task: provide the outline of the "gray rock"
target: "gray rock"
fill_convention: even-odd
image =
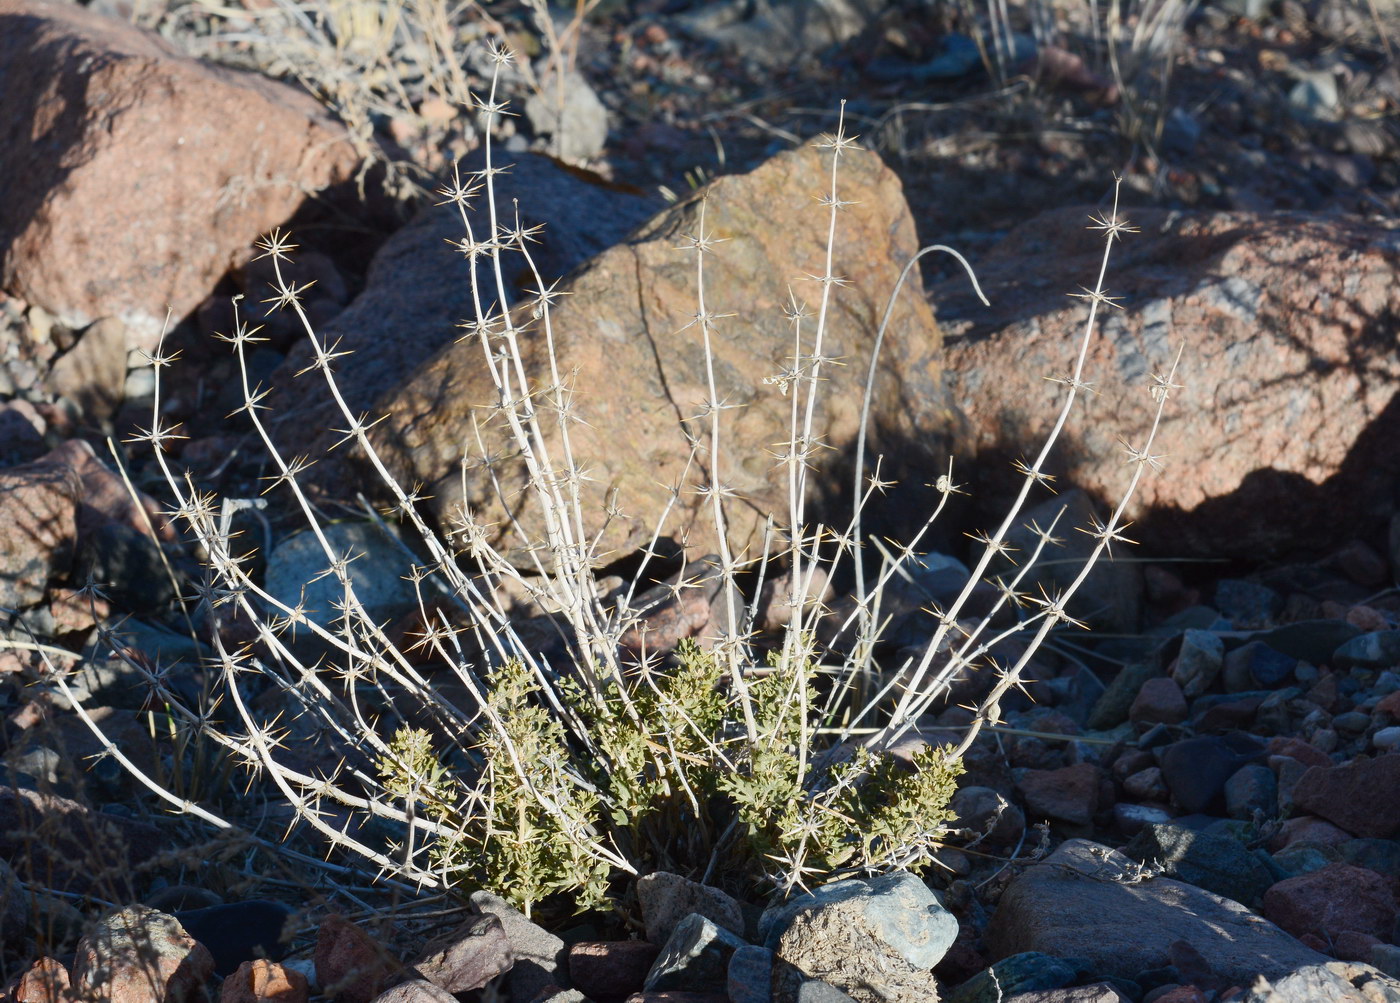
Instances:
[[[886,4],[887,0],[778,0],[758,5],[733,2],[701,5],[701,10],[678,18],[682,30],[693,37],[722,47],[745,59],[767,66],[777,66],[813,56],[824,48],[847,41],[866,28]]]
[[[958,931],[957,920],[943,906],[934,892],[916,875],[906,872],[896,872],[867,880],[849,879],[829,884],[766,910],[760,922],[760,935],[770,949],[802,917],[820,911],[838,912],[854,921],[917,968],[931,968],[938,964],[956,938]]]
[[[1127,720],[1129,712],[1143,684],[1149,679],[1162,675],[1161,669],[1148,662],[1132,662],[1120,669],[1096,702],[1088,717],[1088,727],[1096,730],[1112,728]]]
[[[1207,812],[1221,800],[1225,784],[1243,765],[1263,759],[1262,746],[1251,736],[1238,733],[1230,733],[1222,736],[1208,735],[1181,740],[1162,749],[1159,759],[1164,779],[1175,801],[1187,813]]]
[[[1180,686],[1185,696],[1189,698],[1199,696],[1207,691],[1220,674],[1224,657],[1224,645],[1220,638],[1214,634],[1203,630],[1188,629],[1183,635],[1179,653],[1171,676]]]
[[[603,151],[608,135],[608,117],[606,109],[589,83],[578,72],[566,72],[561,81],[556,74],[541,74],[539,90],[527,99],[524,106],[525,115],[536,135],[549,137],[549,153],[559,159],[570,162],[582,162],[595,158]]]
[[[102,424],[109,422],[122,402],[126,377],[127,347],[127,327],[118,317],[105,317],[89,325],[81,334],[76,344],[54,362],[47,383],[54,393],[70,401],[89,423]]]
[[[1296,113],[1303,117],[1330,121],[1337,117],[1339,94],[1336,76],[1331,70],[1299,71],[1297,81],[1288,94],[1288,103]]]
[[[1251,820],[1257,812],[1267,819],[1278,815],[1278,784],[1276,776],[1269,767],[1261,764],[1246,764],[1226,781],[1224,792],[1227,813],[1232,819]]]
[[[744,913],[738,901],[721,890],[670,872],[658,871],[644,876],[637,881],[637,894],[647,940],[654,944],[665,944],[678,924],[691,914],[698,914],[740,937],[745,934]]]
[[[1135,882],[1136,863],[1118,852],[1087,840],[1075,839],[1062,844],[1043,864],[1032,866],[1017,877],[1004,892],[985,936],[994,958],[1030,951],[1083,959],[1100,974],[1130,979],[1143,969],[1156,966],[1174,941],[1185,940],[1197,948],[1214,973],[1227,981],[1248,986],[1258,974],[1277,979],[1305,965],[1326,963],[1330,959],[1309,949],[1237,902],[1167,877]]]
[[[1390,669],[1400,663],[1400,630],[1386,630],[1367,633],[1354,638],[1339,646],[1332,657],[1332,664],[1339,669],[1361,668],[1381,670]]]
[[[1146,825],[1123,850],[1126,855],[1136,860],[1160,867],[1165,874],[1245,905],[1256,905],[1274,879],[1269,870],[1242,843],[1228,836],[1197,831],[1178,825]]]
[[[487,913],[473,918],[457,930],[429,945],[412,966],[422,978],[451,994],[461,993],[481,988],[494,978],[510,970],[514,962],[514,953],[498,916]]]
[[[1000,1003],[1009,996],[1038,991],[1055,991],[1077,980],[1079,974],[1075,965],[1064,959],[1037,952],[1026,952],[1001,959],[985,970],[971,977],[947,994],[943,1003]]]
[[[1343,961],[1306,965],[1294,972],[1269,980],[1261,978],[1243,996],[1237,997],[1239,1003],[1400,1003],[1400,982],[1367,965]]]
[[[1342,620],[1327,619],[1298,621],[1252,636],[1251,640],[1258,640],[1281,652],[1316,666],[1330,661],[1339,647],[1362,633],[1360,629]]]
[[[30,910],[30,897],[8,863],[0,858],[0,938],[6,943],[17,943],[25,934],[29,922]]]
[[[1243,692],[1258,688],[1269,689],[1282,685],[1292,678],[1298,660],[1258,641],[1252,641],[1227,653],[1224,664],[1223,676],[1226,690],[1231,693]]]
[[[348,554],[355,557],[346,568],[357,599],[371,619],[379,624],[418,606],[418,599],[413,583],[403,577],[412,560],[373,523],[343,522],[325,525],[321,530],[337,560]],[[335,575],[327,573],[331,563],[314,532],[305,529],[278,544],[269,557],[264,586],[271,595],[292,608],[304,604],[307,619],[333,631],[341,614],[336,605],[344,603],[345,591]]]
[[[1272,589],[1254,582],[1237,579],[1222,579],[1216,586],[1214,606],[1220,613],[1231,621],[1235,628],[1240,630],[1266,627],[1284,608],[1283,596]]]
[[[1400,946],[1388,944],[1377,944],[1372,947],[1371,964],[1386,974],[1393,977],[1400,977]]]
[[[552,985],[567,988],[566,963],[567,950],[563,941],[535,924],[503,899],[489,892],[477,891],[470,896],[470,903],[482,913],[496,916],[500,921],[516,961],[506,977],[506,986],[514,999],[530,1000],[546,986]]]
[[[77,581],[84,582],[89,578],[103,586],[104,591],[115,603],[140,615],[162,612],[175,598],[175,589],[165,568],[158,545],[145,534],[124,523],[108,521],[83,537],[75,565]]]
[[[278,961],[289,953],[291,938],[285,938],[287,920],[295,913],[292,908],[280,902],[254,899],[214,905],[203,908],[179,911],[173,914],[187,933],[206,947],[212,955],[215,975],[228,976],[245,962],[261,958]]]
[[[809,976],[826,981],[864,1003],[874,1003],[885,998],[935,998],[937,988],[929,971],[943,957],[957,935],[958,923],[921,879],[904,871],[867,880],[849,879],[832,883],[768,909],[759,922],[764,945]]]
[[[809,979],[804,981],[799,985],[792,1003],[855,1003],[854,998],[829,983],[819,980]],[[783,1003],[775,999],[774,1003]]]
[[[375,997],[372,1003],[455,1003],[456,997],[444,989],[425,980],[412,980],[393,987]]]
[[[1089,985],[1027,992],[1005,997],[1005,1003],[1130,1003],[1130,999],[1109,983],[1100,982]]]
[[[950,808],[955,813],[959,826],[980,833],[987,833],[986,842],[989,847],[1005,848],[1014,847],[1024,834],[1026,821],[1021,809],[991,788],[976,786],[967,786],[958,788],[950,803]]]
[[[731,1003],[771,1003],[774,962],[774,953],[765,948],[747,944],[736,949],[730,958],[728,966],[726,988]]]
[[[677,991],[724,991],[727,987],[730,962],[735,952],[746,945],[741,938],[698,914],[690,914],[676,926],[646,977],[644,987],[648,992]]]
[[[1039,540],[1031,526],[1047,527],[1060,515],[1054,536],[1058,543],[1045,546],[1039,560],[1022,583],[1021,589],[1036,594],[1038,585],[1053,593],[1071,584],[1079,574],[1098,542],[1087,533],[1077,532],[1077,528],[1092,528],[1099,516],[1088,494],[1076,489],[1064,492],[1030,509],[1007,535],[1008,542],[1014,547],[1013,557],[1019,562],[1033,552]],[[1098,560],[1071,600],[1068,609],[1070,614],[1110,633],[1132,633],[1138,629],[1141,616],[1143,585],[1140,565],[1128,561],[1120,562],[1105,557]]]

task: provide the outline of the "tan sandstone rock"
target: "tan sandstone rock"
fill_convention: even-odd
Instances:
[[[0,0],[0,136],[0,174],[8,184],[0,207],[0,287],[46,309],[63,325],[78,330],[107,315],[126,322],[132,347],[153,347],[169,307],[178,319],[195,308],[224,273],[247,258],[251,243],[265,231],[286,221],[309,194],[349,178],[359,162],[342,129],[309,95],[270,79],[192,60],[159,37],[74,4],[36,0]]]
[[[595,561],[648,544],[674,484],[682,491],[662,534],[686,540],[696,554],[719,549],[707,502],[693,489],[710,478],[706,419],[700,417],[708,392],[698,327],[695,252],[680,249],[700,227],[701,200],[693,199],[654,218],[628,241],[597,256],[565,283],[551,313],[558,368],[570,378],[578,422],[570,430],[576,460],[588,467],[582,503],[585,535],[601,534]],[[720,242],[706,258],[706,310],[718,315],[713,345],[718,397],[732,407],[724,411],[719,477],[735,494],[725,511],[735,552],[757,556],[768,515],[786,521],[787,473],[773,455],[787,437],[792,398],[764,380],[792,364],[794,328],[785,313],[790,291],[815,313],[821,287],[808,277],[823,273],[828,215],[814,199],[829,189],[830,153],[806,149],[779,155],[747,175],[722,178],[709,187],[704,228]],[[520,520],[530,540],[541,538],[541,512],[533,494],[521,491],[524,469],[491,408],[498,396],[484,367],[480,343],[466,340],[445,347],[375,409],[391,416],[377,431],[379,441],[407,482],[423,482],[444,522],[451,523],[464,502],[501,542],[511,516]],[[842,159],[838,191],[849,204],[838,217],[833,271],[846,282],[835,289],[823,353],[842,362],[825,366],[814,435],[832,451],[818,452],[812,490],[839,491],[846,484],[871,346],[899,272],[917,249],[914,227],[897,178],[870,152],[854,151]],[[884,473],[912,472],[911,484],[930,482],[940,471],[951,421],[941,390],[940,337],[915,275],[897,300],[881,359],[871,424],[875,451],[892,454]],[[533,389],[549,383],[542,328],[536,320],[522,339]],[[480,464],[485,455],[497,456],[494,484]],[[804,351],[811,351],[814,321],[803,323]],[[693,466],[689,437],[703,444]],[[473,439],[473,421],[481,427],[485,449]]]

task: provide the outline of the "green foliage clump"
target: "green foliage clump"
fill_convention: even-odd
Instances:
[[[610,682],[594,691],[569,679],[556,687],[562,704],[551,706],[531,671],[518,659],[507,662],[488,676],[490,726],[482,729],[477,776],[453,775],[440,763],[426,730],[399,729],[378,769],[391,795],[439,824],[433,866],[453,880],[485,886],[525,909],[557,893],[567,894],[579,910],[614,906],[620,876],[662,868],[701,877],[742,875],[741,894],[763,886],[809,884],[844,873],[918,864],[926,860],[952,816],[947,808],[963,766],[947,749],[924,749],[908,765],[859,747],[844,759],[820,755],[813,711],[818,702],[810,664],[784,667],[776,655],[747,689],[758,741],[750,742],[718,659],[687,640],[678,649],[671,669]]]

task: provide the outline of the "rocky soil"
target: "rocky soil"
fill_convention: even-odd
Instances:
[[[0,749],[0,969],[7,999],[448,1001],[693,1003],[873,1000],[1036,1003],[1400,1001],[1400,487],[1397,69],[1387,6],[1223,0],[1190,11],[1166,56],[1110,63],[1079,6],[1018,9],[1000,51],[983,13],[915,0],[605,1],[573,32],[560,12],[569,72],[540,52],[543,22],[511,2],[465,12],[453,28],[463,78],[484,85],[485,41],[503,38],[530,54],[501,84],[522,112],[496,135],[517,167],[501,181],[526,227],[547,223],[536,264],[563,292],[555,319],[564,366],[599,385],[585,438],[631,511],[655,508],[684,459],[682,423],[706,392],[702,361],[676,336],[695,304],[669,254],[695,221],[685,193],[714,179],[713,221],[731,238],[715,271],[715,311],[740,317],[719,347],[725,394],[749,404],[730,432],[750,510],[733,530],[752,543],[778,498],[759,378],[780,367],[792,337],[782,306],[825,238],[809,198],[823,167],[804,141],[835,126],[838,98],[866,150],[851,155],[837,262],[845,275],[832,354],[860,358],[874,339],[893,280],[923,242],[951,243],[971,260],[991,307],[980,304],[960,267],[932,254],[898,298],[878,379],[871,440],[902,483],[870,513],[894,537],[917,525],[949,454],[970,494],[886,597],[885,663],[921,651],[971,563],[967,532],[985,529],[1013,490],[1010,462],[1038,448],[1084,309],[1064,295],[1094,282],[1103,244],[1086,219],[1105,210],[1116,171],[1136,233],[1114,250],[1108,286],[1119,299],[1089,355],[1097,390],[1052,461],[1058,495],[1040,494],[1025,522],[1103,520],[1125,479],[1120,440],[1142,442],[1152,415],[1146,380],[1181,352],[1180,395],[1156,439],[1165,467],[1132,502],[1134,546],[1094,570],[1072,611],[1096,630],[1054,637],[967,757],[955,832],[931,869],[835,882],[781,904],[745,900],[664,870],[641,879],[620,916],[543,911],[532,920],[483,890],[437,896],[364,872],[297,822],[287,800],[165,714],[151,677],[197,706],[212,690],[209,623],[184,619],[174,598],[200,580],[195,552],[164,513],[169,493],[149,448],[128,440],[152,421],[155,343],[181,351],[158,406],[189,437],[171,448],[202,490],[255,499],[267,474],[225,344],[234,306],[266,325],[249,363],[287,440],[318,456],[336,439],[294,326],[264,303],[269,275],[252,242],[275,226],[293,229],[306,314],[352,354],[338,373],[352,408],[392,415],[375,434],[394,470],[427,486],[434,519],[492,499],[460,479],[453,430],[483,409],[483,385],[457,338],[471,299],[445,241],[462,239],[458,215],[425,195],[479,155],[481,119],[446,100],[451,81],[405,42],[368,64],[341,21],[341,77],[293,46],[277,8],[0,0]],[[361,506],[362,470],[332,454],[313,481],[338,546],[366,551],[355,581],[376,613],[401,630],[418,601]],[[233,515],[258,544],[260,579],[294,602],[317,569],[300,556],[295,515],[278,496]],[[834,453],[813,503],[834,514],[845,504],[864,368],[834,369],[821,434]],[[662,583],[647,618],[652,649],[715,629],[714,589],[671,592]],[[649,526],[602,518],[586,527],[612,556],[599,588],[622,590]],[[988,682],[971,678],[895,751],[957,739]],[[685,580],[715,543],[682,505],[668,572]],[[163,789],[239,822],[234,832],[176,813],[118,762],[118,753]],[[1038,575],[1048,589],[1073,579],[1092,540],[1071,530]],[[839,578],[828,600],[839,613],[854,604]],[[524,271],[506,276],[511,299],[533,283]]]

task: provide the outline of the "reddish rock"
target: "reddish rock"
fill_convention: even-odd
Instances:
[[[40,462],[47,464],[61,464],[74,472],[80,484],[80,506],[78,514],[78,530],[80,537],[89,535],[108,522],[114,522],[164,542],[177,540],[176,531],[163,506],[153,498],[138,490],[135,502],[120,474],[102,461],[87,441],[74,439],[66,441],[48,453]]]
[[[1285,821],[1278,832],[1270,842],[1270,849],[1276,851],[1294,843],[1305,842],[1312,842],[1330,845],[1340,845],[1351,841],[1352,835],[1327,821],[1314,816],[1299,816]]]
[[[1384,942],[1372,935],[1357,931],[1345,930],[1336,937],[1332,953],[1339,959],[1366,963],[1370,963],[1374,947]]]
[[[1374,709],[1375,713],[1384,715],[1394,721],[1400,721],[1400,689],[1383,697],[1378,701]]]
[[[1127,217],[1142,229],[1114,246],[1109,289],[1130,292],[1124,311],[1110,311],[1090,346],[1085,378],[1094,381],[1093,419],[1079,423],[1062,478],[1101,497],[1116,498],[1124,485],[1122,439],[1140,449],[1153,419],[1149,374],[1167,372],[1180,345],[1190,342],[1175,379],[1194,400],[1213,402],[1206,408],[1169,404],[1152,452],[1167,456],[1168,474],[1144,479],[1127,512],[1137,539],[1175,554],[1236,555],[1254,560],[1303,547],[1320,554],[1379,528],[1376,513],[1391,511],[1390,487],[1400,469],[1400,416],[1389,406],[1400,387],[1400,364],[1386,318],[1400,313],[1400,287],[1395,282],[1394,231],[1387,226],[1311,215],[1132,210]],[[1079,344],[1086,306],[1064,296],[1097,276],[1104,249],[1103,232],[1087,228],[1087,208],[1043,213],[1015,230],[978,264],[979,279],[992,307],[983,308],[960,275],[931,289],[941,323],[962,335],[949,340],[944,355],[956,398],[968,415],[986,484],[978,503],[993,506],[1019,485],[1008,462],[1040,442],[1055,418],[1063,387],[1045,379],[1064,375],[1066,345]],[[1032,283],[1025,280],[1029,260],[1047,264]],[[1319,290],[1346,288],[1346,295],[1321,296]],[[1356,358],[1382,361],[1358,368]]]
[[[167,1000],[177,1003],[203,998],[206,982],[214,973],[214,960],[208,949],[188,935],[176,918],[138,904],[107,914],[79,941],[73,968],[73,985],[79,993],[101,998],[110,1003],[160,1003]]]
[[[422,978],[453,994],[479,989],[495,978],[511,969],[515,959],[501,921],[496,915],[487,914],[475,917],[454,932],[431,943],[413,966]]]
[[[65,1003],[69,998],[70,979],[67,969],[62,963],[51,957],[44,957],[35,961],[21,978],[12,996],[13,1003]]]
[[[1331,768],[1334,764],[1328,755],[1302,739],[1290,736],[1275,736],[1269,740],[1266,748],[1267,754],[1287,756],[1297,760],[1307,766],[1315,766],[1323,768]]]
[[[684,638],[695,636],[709,624],[711,619],[711,603],[723,582],[717,571],[719,556],[707,555],[703,558],[687,563],[679,574],[634,596],[631,603],[632,615],[638,618],[637,622],[623,633],[618,644],[633,657],[640,658],[670,651]]]
[[[647,975],[660,952],[660,945],[640,940],[617,942],[584,942],[573,945],[569,950],[568,961],[569,978],[574,988],[594,999],[625,996],[641,990]]]
[[[80,893],[111,893],[111,876],[130,875],[135,867],[169,848],[166,832],[138,820],[92,811],[75,801],[26,789],[0,786],[0,859],[11,860],[18,876],[33,887]],[[75,717],[74,724],[88,731]]]
[[[220,1003],[306,1003],[309,996],[309,987],[306,977],[300,972],[270,961],[259,959],[245,962],[231,975],[225,978],[220,989]]]
[[[126,326],[118,317],[103,317],[78,334],[76,344],[55,360],[46,380],[48,388],[91,426],[110,420],[122,403],[127,373],[128,351]]]
[[[1400,754],[1387,754],[1372,759],[1360,758],[1348,763],[1327,768],[1314,767],[1306,772],[1294,788],[1293,798],[1296,808],[1325,818],[1353,835],[1364,837],[1393,838],[1400,834],[1400,797],[1380,796],[1381,792],[1400,792]]]
[[[1188,714],[1188,705],[1180,685],[1169,677],[1156,677],[1147,680],[1139,691],[1129,711],[1129,720],[1136,724],[1154,724],[1158,723],[1175,724],[1185,720]]]
[[[0,125],[0,174],[11,182],[0,210],[0,286],[45,309],[67,328],[81,330],[102,316],[119,316],[128,324],[129,346],[153,347],[170,305],[177,319],[193,311],[223,275],[250,255],[250,245],[259,235],[289,219],[310,193],[351,177],[359,162],[343,129],[306,93],[271,79],[191,60],[163,38],[78,5],[38,0],[0,0],[0,92],[6,95]]]
[[[379,993],[387,979],[398,967],[369,934],[343,917],[333,914],[323,920],[318,930],[314,956],[317,978],[321,991],[339,1003],[370,1003]]]
[[[1206,1003],[1208,998],[1202,990],[1193,985],[1178,986],[1163,994],[1153,998],[1155,1003]]]
[[[1054,770],[1025,770],[1018,775],[1016,783],[1025,800],[1027,818],[1032,819],[1049,819],[1079,826],[1088,826],[1098,806],[1100,770],[1091,763],[1080,763]]]
[[[32,404],[22,399],[14,399],[0,406],[0,466],[12,466],[35,460],[45,452],[44,435],[48,425]]]
[[[1386,560],[1364,541],[1354,539],[1343,545],[1326,560],[1326,565],[1340,571],[1354,582],[1366,586],[1377,586],[1386,580],[1388,568]],[[1385,629],[1388,625],[1382,619],[1382,626],[1363,629]],[[1365,607],[1353,607],[1359,609]]]
[[[626,243],[601,253],[566,283],[550,314],[558,372],[567,374],[580,423],[568,427],[574,453],[590,475],[580,486],[585,541],[601,531],[599,554],[629,552],[650,542],[658,515],[672,503],[672,482],[681,487],[662,535],[686,539],[692,552],[719,551],[709,500],[692,489],[718,461],[718,477],[736,496],[727,507],[728,536],[736,551],[757,555],[770,514],[784,521],[788,510],[788,469],[772,457],[773,444],[788,435],[792,400],[764,377],[779,376],[794,348],[789,293],[814,304],[817,288],[796,280],[822,268],[830,220],[811,196],[830,188],[831,154],[806,148],[780,154],[749,174],[720,178],[706,189],[707,201],[690,200],[655,217]],[[402,479],[425,485],[436,513],[453,522],[465,503],[495,543],[511,530],[502,501],[509,502],[531,542],[544,529],[538,498],[518,492],[526,473],[494,407],[498,397],[475,338],[453,338],[402,385],[381,398],[373,410],[390,416],[373,435]],[[918,242],[898,178],[871,152],[857,151],[842,157],[837,191],[849,203],[837,222],[833,269],[846,281],[835,293],[823,352],[847,360],[868,359],[890,294]],[[894,307],[875,375],[872,454],[885,453],[882,475],[902,482],[895,495],[915,492],[945,463],[953,421],[943,386],[939,330],[916,281],[904,285]],[[850,453],[866,384],[864,363],[822,368],[822,399],[811,434],[825,446],[811,485],[842,477],[837,461]],[[716,320],[712,338],[718,397],[725,403],[720,457],[708,457],[706,423],[693,421],[711,392],[694,317],[697,303],[695,262],[675,249],[701,230],[700,205],[705,205],[704,231],[724,239],[706,258],[706,310],[737,316]],[[515,319],[529,327],[522,339],[531,386],[542,396],[551,377],[540,326],[523,303]],[[890,496],[866,520],[907,517],[915,498]],[[469,441],[464,479],[462,428],[481,427],[482,442]],[[541,421],[556,463],[560,460],[554,420]],[[698,466],[692,458],[692,438],[698,436],[702,453]],[[483,475],[489,458],[499,480]]]
[[[1263,914],[1295,937],[1310,933],[1332,942],[1345,930],[1386,939],[1390,937],[1397,915],[1397,906],[1386,878],[1372,871],[1343,863],[1332,863],[1321,869],[1276,883],[1264,895]]]
[[[0,526],[6,527],[0,534],[0,608],[22,609],[35,605],[43,599],[49,581],[67,573],[73,558],[77,532],[77,500],[80,489],[76,475],[65,466],[43,462],[0,470]]]
[[[1345,613],[1344,621],[1368,633],[1392,629],[1392,623],[1384,614],[1368,606],[1356,605],[1348,608]]]
[[[1133,798],[1141,800],[1154,800],[1165,803],[1169,795],[1159,767],[1149,767],[1123,779],[1124,792]]]

